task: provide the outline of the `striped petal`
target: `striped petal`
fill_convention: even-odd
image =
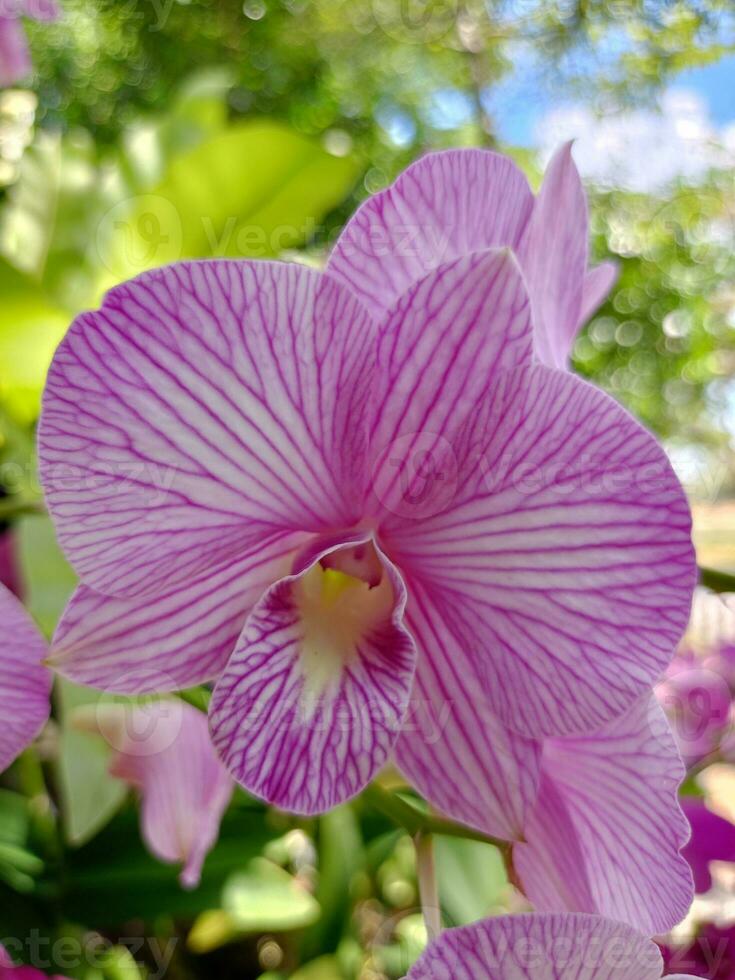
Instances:
[[[469,255],[437,268],[409,289],[381,327],[377,359],[376,412],[371,434],[374,505],[379,513],[413,521],[444,509],[457,492],[457,469],[453,443],[467,416],[473,412],[487,386],[489,375],[531,362],[531,339],[529,302],[516,261],[508,250],[492,250]]]
[[[109,292],[100,310],[79,316],[58,348],[49,373],[40,425],[39,446],[42,480],[61,544],[86,585],[108,594],[134,596],[200,577],[205,571],[230,563],[277,531],[317,531],[354,524],[364,479],[364,406],[374,350],[372,325],[367,314],[340,286],[301,266],[273,263],[216,261],[184,263],[150,272]]]
[[[673,737],[659,705],[646,695],[628,714],[601,729],[596,735],[573,739],[550,739],[544,744],[541,788],[537,804],[525,827],[526,842],[514,847],[514,863],[525,893],[540,911],[566,910],[601,914],[627,923],[648,936],[668,931],[686,915],[693,898],[691,873],[680,851],[688,837],[688,824],[678,804],[677,791],[685,773]]]
[[[417,644],[417,668],[409,712],[395,750],[396,763],[407,779],[436,809],[453,819],[486,833],[509,840],[522,839],[527,816],[535,804],[540,776],[540,744],[507,731],[490,709],[480,683],[472,673],[472,667],[459,658],[446,657],[439,662],[425,653],[442,648],[437,638],[447,630],[440,613],[418,586],[411,589],[407,608],[406,623]]]
[[[435,939],[407,975],[407,980],[659,980],[664,962],[655,944],[625,925],[593,916],[560,914],[503,916],[448,930]]]
[[[533,313],[536,352],[541,362],[553,367],[565,367],[580,322],[586,273],[588,248],[588,222],[586,198],[579,175],[571,155],[571,144],[566,144],[555,154],[548,167],[519,251],[519,256],[528,287]]]
[[[105,596],[81,584],[68,604],[57,627],[48,663],[59,673],[81,684],[123,694],[159,693],[178,690],[216,678],[222,672],[234,650],[250,609],[270,585],[287,573],[304,536],[278,534],[249,556],[234,562],[200,580],[175,586],[159,594],[128,599]]]
[[[46,652],[45,641],[19,601],[4,586],[0,587],[0,772],[6,769],[39,733],[49,716],[50,704],[51,674],[42,664]]]
[[[525,177],[510,159],[488,151],[468,149],[429,154],[409,167],[392,186],[366,201],[347,224],[329,259],[327,272],[352,290],[378,320],[387,312],[407,290],[434,268],[475,251],[504,246],[515,248],[519,243],[533,206],[533,197]]]
[[[652,437],[607,395],[567,373],[536,366],[527,371],[506,372],[499,378],[488,377],[488,396],[477,407],[468,430],[456,440],[459,474],[455,498],[441,514],[392,526],[382,536],[384,546],[410,582],[421,581],[443,624],[425,654],[440,659],[468,659],[483,676],[491,707],[508,727],[532,737],[590,732],[627,710],[661,673],[685,627],[696,573],[687,500],[663,452]]]
[[[209,736],[206,715],[180,700],[165,700],[137,706],[108,705],[98,710],[101,731],[115,748],[111,774],[127,782],[139,791],[141,798],[141,831],[147,846],[154,855],[164,862],[182,864],[180,880],[183,887],[192,888],[198,884],[205,857],[218,838],[221,818],[230,800],[234,784],[216,755]]]
[[[237,647],[214,692],[210,710],[213,741],[230,771],[248,791],[286,810],[307,814],[325,811],[359,793],[386,760],[397,737],[408,702],[414,670],[414,645],[401,623],[406,591],[396,571],[365,537],[344,542],[339,552],[329,548],[305,570],[279,581],[256,606],[248,620]],[[374,556],[381,565],[380,583],[374,584]],[[365,571],[355,577],[355,553]]]

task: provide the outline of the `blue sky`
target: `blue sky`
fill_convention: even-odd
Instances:
[[[519,70],[494,93],[489,107],[503,141],[518,145],[534,145],[536,129],[542,118],[556,106],[552,93],[538,86],[537,79],[528,80],[528,73],[519,64]],[[671,86],[690,90],[698,94],[707,104],[712,122],[719,128],[735,122],[735,56],[730,56],[710,66],[684,72],[672,80]]]

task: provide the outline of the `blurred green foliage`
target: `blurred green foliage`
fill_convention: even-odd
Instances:
[[[181,256],[279,256],[317,264],[355,206],[424,150],[450,145],[498,145],[491,94],[519,62],[536,78],[599,109],[648,99],[679,70],[715,59],[733,46],[731,2],[662,0],[432,0],[95,0],[66,0],[62,23],[29,25],[37,72],[32,88],[0,93],[0,474],[0,522],[41,509],[33,449],[33,428],[48,360],[72,317],[120,279]],[[75,706],[93,695],[62,683],[56,689],[54,722],[40,744],[5,775],[0,793],[0,939],[39,931],[81,952],[78,965],[56,968],[80,980],[121,980],[158,975],[163,950],[170,978],[262,976],[262,980],[380,980],[400,977],[426,941],[418,903],[413,845],[406,835],[360,800],[313,821],[277,815],[239,793],[228,814],[198,891],[183,892],[172,869],[149,856],[140,839],[136,807],[128,792],[106,774],[105,746],[68,725]],[[575,345],[575,368],[607,388],[674,446],[715,453],[727,448],[735,361],[735,187],[732,173],[712,171],[695,186],[679,185],[658,196],[591,188],[592,253],[620,263],[620,282]],[[464,923],[508,905],[509,887],[500,854],[487,844],[441,837],[437,851],[446,921]],[[28,606],[50,634],[73,583],[46,518],[33,512],[17,523]],[[504,146],[538,185],[540,168],[530,152]],[[438,96],[452,92],[460,111],[438,112]]]

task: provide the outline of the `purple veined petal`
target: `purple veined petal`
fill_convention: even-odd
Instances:
[[[610,291],[613,287],[619,275],[619,267],[615,262],[606,261],[588,271],[583,284],[581,312],[577,329],[570,339],[572,344],[580,327],[584,326],[605,301]]]
[[[728,820],[711,811],[701,799],[687,798],[682,801],[683,811],[691,827],[691,838],[682,852],[693,872],[696,893],[704,893],[710,890],[713,885],[710,864],[714,861],[723,861],[735,863],[735,826]]]
[[[679,851],[688,839],[688,826],[678,802],[678,789],[685,773],[671,732],[658,702],[646,695],[633,709],[594,735],[570,739],[550,739],[544,744],[542,768],[543,776],[538,802],[525,827],[526,842],[514,845],[514,864],[525,893],[539,911],[566,910],[599,914],[628,924],[647,936],[667,932],[685,916],[693,898],[691,871]]]
[[[327,272],[354,292],[377,319],[381,318],[409,288],[438,266],[473,252],[495,247],[517,247],[533,208],[533,196],[524,175],[510,159],[492,152],[474,149],[463,149],[429,154],[409,167],[392,186],[367,200],[358,210],[344,229],[328,261]]]
[[[339,560],[335,559],[333,547],[323,553],[327,568],[317,558],[305,571],[282,579],[262,598],[249,617],[232,658],[216,686],[210,706],[211,729],[216,748],[234,777],[251,793],[283,809],[304,814],[323,812],[359,793],[384,764],[397,738],[409,699],[415,664],[414,642],[401,624],[406,592],[400,576],[365,534],[359,538],[346,536]],[[380,584],[371,586],[373,561],[365,559],[365,549],[374,549],[383,568]],[[361,553],[367,577],[355,577],[354,551]]]
[[[0,683],[0,773],[6,769],[40,732],[48,718],[50,710],[51,673],[41,664],[46,652],[46,644],[38,629],[17,598],[4,587],[0,586]]]
[[[567,914],[527,914],[492,918],[466,926],[445,931],[434,941],[408,973],[407,980],[660,980],[663,963],[660,953],[654,943],[626,925],[594,916]]]
[[[446,629],[440,618],[440,613],[417,584],[410,587],[406,623],[417,645],[417,667],[409,711],[395,750],[395,763],[409,781],[431,805],[446,816],[486,833],[508,840],[522,840],[527,816],[535,803],[540,775],[541,750],[539,743],[514,734],[503,726],[489,708],[480,679],[473,675],[473,665],[466,662],[461,653],[439,660],[433,655],[440,647],[436,638]]]
[[[588,219],[586,198],[579,174],[573,161],[570,143],[561,147],[553,157],[547,169],[519,250],[519,257],[527,283],[533,312],[535,348],[539,361],[551,367],[565,367],[580,320],[586,276],[588,249]]]
[[[451,659],[460,651],[484,673],[490,705],[508,727],[528,736],[539,737],[590,732],[626,711],[651,685],[665,667],[685,627],[696,576],[689,507],[683,491],[663,451],[650,434],[606,394],[570,374],[538,366],[488,379],[488,393],[471,418],[473,428],[457,441],[458,491],[450,507],[434,516],[381,529],[381,542],[410,583],[420,579],[445,624],[436,637],[436,656]]]
[[[217,757],[209,736],[207,716],[190,705],[174,699],[133,706],[105,705],[98,710],[99,729],[115,750],[110,773],[137,788],[141,798],[141,825],[142,835],[150,851],[163,862],[183,864],[180,879],[183,887],[192,888],[198,884],[205,857],[216,841],[222,816],[231,798],[234,783]]]
[[[151,271],[110,291],[100,309],[78,317],[61,343],[49,371],[39,431],[39,456],[43,484],[60,542],[84,583],[98,591],[123,597],[156,592],[232,562],[277,531],[321,531],[355,524],[364,481],[364,407],[374,359],[374,325],[357,301],[338,284],[298,265],[223,260],[184,263]]]
[[[253,553],[191,583],[183,583],[154,596],[127,599],[105,596],[81,584],[73,594],[58,624],[47,663],[60,674],[82,684],[122,694],[160,693],[177,690],[214,679],[222,672],[234,650],[249,611],[267,588],[290,571],[291,563],[304,543],[304,535],[278,534]]]
[[[408,290],[381,326],[377,360],[376,412],[370,435],[374,500],[369,506],[380,512],[412,521],[444,509],[457,492],[457,476],[453,445],[456,434],[483,395],[491,375],[531,362],[532,339],[528,298],[516,260],[509,250],[491,250],[464,256],[435,269]]]
[[[26,36],[21,22],[15,18],[0,16],[0,87],[10,86],[25,78],[30,74],[32,67]]]

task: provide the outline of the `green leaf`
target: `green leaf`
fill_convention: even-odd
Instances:
[[[315,898],[288,872],[264,858],[256,858],[251,861],[247,869],[233,875],[228,881],[223,894],[223,907],[241,932],[282,931],[304,927],[313,924],[320,916],[320,907]]]
[[[231,807],[222,820],[219,840],[206,859],[200,885],[195,890],[183,891],[178,880],[180,867],[160,862],[148,852],[140,837],[138,808],[131,805],[126,807],[96,836],[82,847],[68,855],[63,905],[65,916],[76,921],[92,923],[98,928],[116,928],[135,918],[152,925],[165,909],[167,915],[194,919],[204,911],[220,908],[224,885],[239,868],[246,869],[250,860],[260,853],[268,842],[283,834],[284,827],[273,822],[267,810],[253,806]]]
[[[0,251],[38,282],[51,300],[66,311],[67,326],[72,314],[89,305],[99,275],[100,257],[96,248],[96,230],[104,215],[124,191],[124,185],[118,174],[114,180],[114,158],[103,173],[98,163],[96,146],[90,135],[78,130],[68,136],[42,129],[24,154],[18,179],[11,189],[0,227]]]
[[[279,124],[266,121],[254,121],[235,124],[174,158],[163,181],[150,191],[112,209],[105,219],[103,231],[108,237],[100,245],[113,281],[127,279],[138,272],[184,258],[211,257],[270,257],[302,243],[312,235],[325,215],[343,200],[356,179],[357,171],[353,159],[330,155],[320,145]]]
[[[292,974],[290,980],[344,980],[344,977],[340,969],[338,960],[333,956],[322,956],[313,960]]]
[[[39,515],[23,517],[15,525],[18,547],[18,556],[23,580],[25,584],[25,604],[45,635],[50,637],[66,604],[76,584],[76,575],[64,557],[57,543],[53,524],[48,517]]]
[[[19,421],[30,422],[37,416],[40,403],[40,395],[53,352],[69,324],[69,315],[45,296],[38,283],[12,266],[8,261],[0,257],[0,293],[2,300],[0,311],[0,399],[10,414]]]
[[[56,678],[55,693],[58,719],[60,724],[59,750],[56,762],[65,839],[70,844],[78,847],[93,837],[114,815],[126,797],[127,789],[123,782],[108,775],[113,752],[103,738],[77,731],[71,726],[74,710],[86,705],[96,705],[106,700],[99,692],[73,684],[63,678]]]
[[[437,874],[441,903],[452,925],[464,925],[478,920],[489,915],[501,900],[507,884],[507,876],[500,851],[491,845],[459,838],[435,837],[435,846]]]
[[[71,725],[72,713],[81,706],[100,703],[103,697],[100,693],[57,677],[54,690],[57,717],[60,726],[58,755],[55,762],[57,773],[64,833],[67,842],[78,846],[86,841],[105,825],[119,807],[127,793],[124,784],[107,774],[112,754],[104,740],[75,730]],[[26,605],[47,636],[52,634],[67,601],[76,584],[76,576],[64,557],[57,543],[52,523],[47,516],[22,517],[17,526],[20,565],[26,588]]]

